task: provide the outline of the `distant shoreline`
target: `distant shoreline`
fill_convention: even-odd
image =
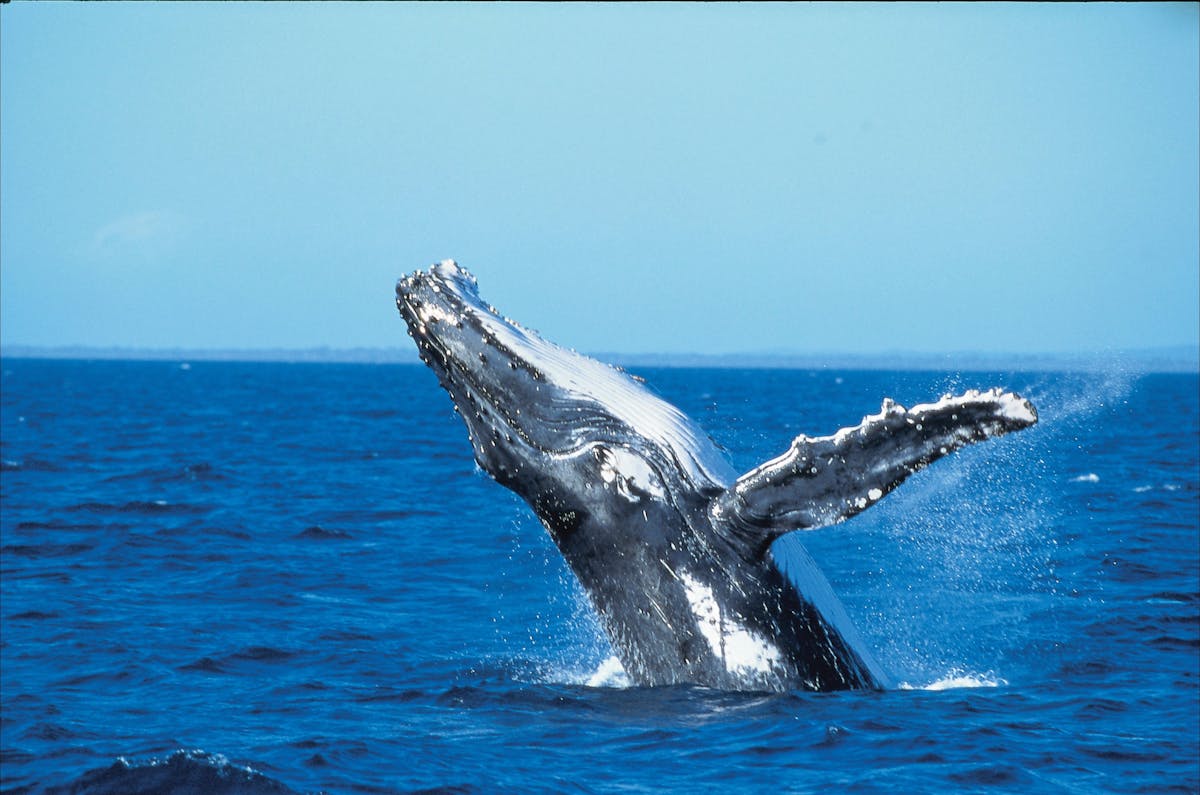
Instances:
[[[940,354],[894,351],[871,354],[765,352],[732,354],[658,354],[605,352],[590,354],[596,358],[625,367],[853,370],[991,371],[1110,371],[1115,369],[1142,372],[1200,373],[1200,348],[1181,346],[1169,348],[1116,352],[1069,354],[1058,353],[1026,354],[960,352]],[[416,353],[403,348],[229,349],[154,349],[74,346],[52,347],[12,345],[0,347],[0,359],[46,359],[102,361],[126,361],[330,363],[381,364],[419,364]]]

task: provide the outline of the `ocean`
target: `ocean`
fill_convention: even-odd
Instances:
[[[878,505],[841,525],[801,535],[896,687],[882,692],[760,694],[629,686],[577,584],[531,511],[476,468],[461,422],[431,373],[419,365],[216,362],[59,361],[5,358],[0,386],[0,788],[5,793],[469,793],[848,792],[1195,793],[1200,791],[1200,383],[1196,374],[1146,374],[1119,367],[1078,373],[636,368],[650,386],[702,424],[742,472],[781,452],[796,434],[825,435],[877,411],[884,396],[909,406],[968,388],[1011,387],[1038,405],[1039,426],[958,452],[912,478]]]

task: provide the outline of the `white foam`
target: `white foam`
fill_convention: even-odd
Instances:
[[[988,674],[969,674],[959,670],[952,670],[946,676],[931,683],[923,685],[913,685],[906,682],[899,683],[898,688],[902,690],[914,690],[937,691],[966,688],[992,688],[1004,686],[1008,684],[1007,680]]]
[[[583,667],[577,664],[565,663],[546,663],[537,665],[534,680],[541,684],[562,684],[600,688],[624,689],[634,685],[616,656],[610,656],[605,659],[593,670],[590,664]]]
[[[588,677],[584,683],[587,687],[622,688],[631,687],[631,681],[618,658],[614,656],[610,656],[601,663],[597,670]]]
[[[1101,480],[1098,475],[1094,473],[1089,473],[1072,478],[1071,482],[1078,483],[1097,483]]]

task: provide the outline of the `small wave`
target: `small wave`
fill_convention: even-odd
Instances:
[[[203,793],[234,795],[286,795],[296,791],[250,767],[233,764],[224,757],[199,750],[178,750],[165,759],[152,759],[138,764],[121,757],[109,767],[89,771],[72,783],[46,788],[47,795],[112,795],[134,793],[173,793],[177,795],[199,795]]]
[[[1081,475],[1071,479],[1071,482],[1076,483],[1098,483],[1100,480],[1099,476],[1095,473],[1086,473],[1088,474]]]
[[[1167,591],[1162,591],[1151,594],[1143,600],[1152,603],[1164,603],[1187,604],[1200,603],[1200,594],[1194,593]]]
[[[375,640],[375,636],[371,634],[354,630],[348,630],[334,629],[323,632],[318,636],[318,640],[328,642],[342,642],[371,641]]]
[[[46,620],[59,618],[60,614],[56,612],[45,612],[36,610],[32,610],[8,616],[10,620],[18,621],[25,620]]]
[[[34,725],[25,731],[22,736],[27,739],[35,739],[56,742],[78,738],[78,734],[68,727],[48,722],[42,722]]]
[[[400,410],[393,408],[382,408],[378,409],[368,409],[358,410],[350,412],[352,416],[377,420],[394,418],[400,415]]]
[[[954,670],[947,673],[947,675],[931,683],[923,685],[915,685],[905,682],[899,683],[898,688],[902,690],[914,690],[937,691],[965,688],[992,688],[1006,686],[1008,681],[990,674],[971,674],[958,670]]]
[[[50,557],[69,557],[88,552],[94,549],[94,545],[82,543],[66,544],[49,544],[21,545],[5,545],[0,550],[2,554],[34,559]]]
[[[299,539],[320,540],[335,540],[348,539],[352,538],[351,534],[343,530],[331,529],[316,525],[307,528],[296,535],[295,538]]]
[[[72,512],[153,514],[168,513],[192,513],[201,512],[206,509],[194,505],[171,503],[165,500],[137,500],[119,504],[111,503],[87,502],[74,505],[67,509]]]
[[[61,521],[23,521],[18,524],[16,529],[21,531],[40,530],[56,530],[89,531],[105,528],[113,529],[115,525],[108,523],[73,523]]]
[[[179,671],[213,674],[229,674],[237,667],[247,664],[274,664],[285,663],[296,656],[296,652],[265,646],[253,646],[219,657],[206,656],[178,667]]]
[[[1148,645],[1157,648],[1166,648],[1195,649],[1200,648],[1200,638],[1192,637],[1180,637],[1172,635],[1161,635],[1148,641]]]
[[[211,657],[206,656],[194,662],[180,666],[178,670],[188,672],[199,672],[206,673],[223,674],[227,672],[225,667],[219,662]]]
[[[0,471],[27,471],[50,472],[60,472],[61,468],[49,462],[34,458],[28,458],[21,460],[14,460],[8,459],[0,460]]]
[[[985,764],[967,770],[950,772],[949,778],[956,783],[972,786],[994,787],[1018,785],[1032,783],[1032,778],[1028,771],[1016,766],[1004,764]]]
[[[217,481],[226,480],[226,477],[210,464],[204,461],[181,467],[173,466],[161,468],[152,468],[118,474],[105,478],[104,483],[117,483],[133,481],[146,481],[157,484],[164,484],[180,482]]]
[[[370,524],[402,520],[419,519],[425,517],[441,517],[443,514],[435,510],[415,508],[411,509],[385,510],[349,510],[332,512],[328,517],[331,522],[350,524]]]
[[[230,658],[244,661],[273,663],[278,662],[285,662],[296,656],[295,652],[267,646],[252,646],[234,653]]]

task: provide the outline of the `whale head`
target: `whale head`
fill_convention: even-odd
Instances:
[[[396,302],[424,363],[433,369],[466,424],[477,463],[495,479],[533,501],[539,495],[522,492],[545,487],[530,474],[539,471],[563,471],[567,459],[578,458],[581,465],[597,470],[590,474],[625,489],[660,493],[672,482],[685,481],[690,491],[722,490],[735,474],[711,440],[686,416],[623,371],[554,344],[500,314],[480,298],[475,278],[451,259],[401,278],[396,285]]]

